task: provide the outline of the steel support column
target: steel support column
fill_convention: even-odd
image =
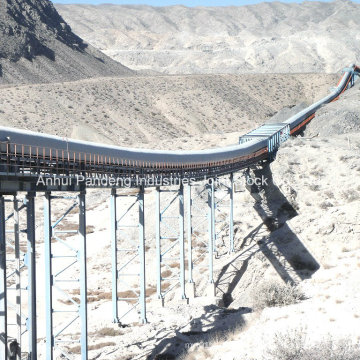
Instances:
[[[6,245],[9,251],[6,256],[7,266],[7,304],[8,326],[8,338],[12,337],[11,345],[12,356],[17,360],[21,360],[22,339],[27,331],[28,317],[24,315],[22,300],[22,292],[28,288],[21,288],[22,277],[28,279],[28,271],[21,271],[26,269],[27,263],[28,255],[21,251],[20,246],[20,224],[19,217],[21,209],[26,209],[26,199],[19,208],[19,201],[16,194],[10,199],[4,200],[13,206],[13,211],[5,217],[5,221],[7,228],[5,226]],[[26,234],[28,232],[24,229],[22,233]],[[10,344],[8,341],[8,351],[10,348]],[[26,283],[29,281],[22,281]]]
[[[86,259],[86,221],[85,192],[81,192],[77,197],[71,196],[53,196],[49,193],[45,193],[44,208],[44,232],[45,254],[45,279],[46,301],[46,359],[51,360],[59,356],[68,359],[72,359],[72,349],[68,345],[80,343],[82,360],[87,360],[88,356],[87,341],[87,282]],[[73,202],[53,224],[52,219],[52,202],[57,199],[69,201]],[[71,333],[66,333],[67,328],[74,327],[79,320],[79,337],[75,338]],[[58,307],[54,301],[54,289],[61,294],[60,300],[66,307]],[[76,267],[80,274],[78,279],[74,279],[69,273],[69,269]],[[70,225],[71,221],[77,223],[76,231],[73,227],[67,231],[66,227]],[[79,289],[70,288],[64,289],[65,284],[71,287],[71,284],[79,285]],[[78,209],[78,218],[73,216],[76,209]],[[75,297],[78,293],[79,299]]]
[[[28,277],[28,314],[27,325],[29,337],[29,360],[37,360],[37,336],[36,291],[36,253],[35,230],[35,193],[29,192],[26,197],[27,217],[27,255]]]
[[[187,190],[187,197],[186,201],[187,207],[187,226],[188,248],[188,258],[187,256],[188,264],[188,283],[193,283],[193,269],[192,248],[192,206],[191,189],[191,185],[188,185]]]
[[[7,353],[7,291],[6,258],[6,254],[5,219],[5,202],[4,197],[0,195],[0,355],[1,359],[7,359],[8,354]]]
[[[79,249],[79,259],[78,259],[80,267],[80,307],[79,311],[80,315],[81,331],[80,343],[81,347],[81,360],[87,360],[88,356],[87,319],[87,268],[86,264],[87,262],[86,239],[86,206],[85,199],[86,197],[85,192],[81,192],[78,196],[79,210],[79,242],[80,240]]]
[[[170,189],[162,190],[158,186],[156,190],[156,228],[157,274],[157,294],[158,298],[163,300],[168,293],[178,286],[180,286],[180,299],[186,299],[185,284],[185,259],[184,236],[184,194],[183,185],[181,184],[178,190]],[[168,193],[172,196],[161,203],[160,199],[160,193]],[[173,274],[178,263],[180,267],[179,270],[175,275]],[[166,280],[166,289],[161,283]],[[177,200],[180,206],[175,206]]]
[[[138,201],[139,203],[139,246],[140,268],[140,300],[139,298],[141,317],[141,321],[143,324],[147,323],[146,310],[146,279],[145,275],[146,271],[145,266],[146,266],[145,259],[145,218],[144,195],[144,188],[143,186],[140,188]]]
[[[160,187],[156,187],[156,220],[155,218],[156,226],[156,257],[157,287],[157,295],[158,299],[163,299],[162,291],[161,286],[161,264],[162,260],[161,253],[161,242],[160,235],[161,237],[160,230],[161,215],[160,202]]]
[[[209,283],[212,284],[214,283],[213,272],[213,268],[214,246],[214,232],[215,228],[214,209],[214,181],[212,181],[210,185],[208,187],[208,228],[209,240],[208,245],[209,267]]]
[[[52,293],[53,279],[51,270],[52,268],[52,254],[51,241],[52,235],[51,212],[51,194],[46,192],[44,203],[44,234],[45,256],[45,283],[46,305],[46,360],[53,360],[54,356],[53,351],[54,347],[53,328],[53,318],[52,297]]]
[[[22,262],[20,257],[21,253],[20,248],[20,222],[19,213],[18,200],[15,194],[13,199],[14,217],[14,228],[15,262],[15,277],[16,305],[15,303],[16,311],[16,319],[17,335],[17,339],[18,347],[16,355],[16,360],[21,360],[22,336],[22,320],[21,281],[21,274]]]
[[[144,188],[142,185],[136,194],[132,189],[118,194],[115,189],[112,190],[111,199],[111,229],[112,255],[112,293],[113,321],[120,324],[130,312],[140,307],[140,320],[143,324],[147,322],[146,313],[146,290],[145,267],[145,230],[144,201]],[[132,278],[136,278],[140,289],[136,290],[133,285],[127,281]],[[120,213],[117,202],[118,197],[121,199],[121,207],[127,209]],[[119,302],[130,305],[120,312]],[[121,252],[121,256],[117,255]]]
[[[184,233],[184,191],[182,183],[180,186],[179,193],[178,198],[179,196],[179,244],[180,252],[179,250],[180,260],[179,258],[180,264],[180,277],[181,297],[182,299],[186,299],[185,288],[185,256]]]
[[[230,186],[229,190],[230,198],[230,203],[229,222],[229,252],[233,252],[235,251],[234,246],[234,213],[233,215],[234,209],[234,180],[233,173],[231,173],[230,176]]]
[[[194,284],[196,280],[194,277],[198,275],[203,270],[203,260],[208,257],[208,241],[206,237],[209,230],[209,217],[211,213],[203,209],[208,206],[208,191],[209,187],[202,184],[198,186],[188,186],[186,203],[187,213],[187,227],[188,249],[188,284]],[[195,286],[189,287],[190,293],[195,296]],[[198,270],[194,272],[196,266]]]
[[[215,193],[215,182],[216,180],[214,179],[211,184],[210,186],[211,196],[211,217],[210,215],[211,222],[211,226],[212,244],[212,248],[214,253],[216,253],[216,247],[217,249],[216,242],[217,238],[216,227],[216,223],[215,208],[216,204]]]
[[[213,215],[213,233],[214,251],[217,255],[221,250],[225,248],[227,253],[234,251],[234,234],[233,211],[233,193],[234,185],[233,174],[230,174],[230,178],[219,178],[214,181],[213,188],[211,189],[213,201],[212,207]],[[229,244],[225,239],[227,236],[229,240]],[[228,221],[225,220],[225,215],[228,219]],[[222,251],[223,255],[224,251]]]
[[[117,244],[117,219],[116,196],[116,189],[111,189],[110,208],[110,223],[111,237],[112,259],[112,301],[113,323],[119,323],[118,312],[117,295],[118,291],[118,287],[117,256],[118,251]]]

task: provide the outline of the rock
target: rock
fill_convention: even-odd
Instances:
[[[51,1],[47,0],[0,0],[0,69],[0,83],[20,83],[71,80],[100,76],[127,75],[133,73],[129,69],[107,57],[84,42],[80,37],[73,33],[71,29],[57,12]],[[28,60],[28,63],[19,64],[22,59]]]

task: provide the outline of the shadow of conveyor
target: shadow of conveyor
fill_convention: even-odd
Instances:
[[[240,250],[220,271],[215,282],[216,290],[218,295],[222,296],[223,303],[222,305],[227,308],[234,301],[232,294],[235,288],[239,283],[248,268],[248,265],[251,258],[261,251],[257,239],[263,239],[268,232],[264,229],[263,223],[260,223],[257,227],[250,232],[244,239],[238,250]]]
[[[233,301],[232,293],[248,269],[251,258],[260,252],[267,258],[284,282],[297,283],[312,276],[319,268],[319,264],[286,222],[298,215],[294,205],[284,195],[274,183],[269,163],[249,169],[248,175],[255,177],[267,179],[267,185],[261,186],[252,186],[247,188],[255,202],[254,207],[261,219],[260,223],[243,239],[232,259],[219,272],[215,283],[218,292],[222,292],[223,306],[210,305],[205,307],[203,315],[197,319],[193,319],[185,332],[181,329],[177,330],[173,336],[164,335],[158,344],[148,352],[147,360],[167,360],[178,359],[193,344],[199,343],[204,345],[218,335],[229,333],[245,323],[244,314],[252,312],[252,308],[242,307],[235,309],[228,309]]]
[[[178,359],[190,349],[198,345],[203,345],[204,347],[218,337],[228,334],[237,329],[245,324],[243,317],[244,314],[251,312],[250,308],[242,308],[235,310],[230,310],[219,307],[215,305],[209,305],[204,307],[204,312],[199,318],[193,319],[186,327],[186,331],[183,329],[176,330],[174,335],[169,337],[164,337],[147,355],[146,360],[169,360]]]
[[[260,178],[263,176],[267,180],[267,184],[259,186],[253,185],[247,188],[255,201],[254,207],[266,227],[270,233],[268,237],[258,242],[263,253],[268,259],[283,280],[287,282],[295,283],[311,277],[320,267],[318,263],[299,238],[288,225],[287,221],[298,215],[293,203],[294,204],[297,193],[292,188],[290,192],[291,200],[289,201],[274,182],[270,166],[267,162],[250,170],[256,178]]]
[[[261,219],[261,223],[244,238],[239,249],[247,249],[235,255],[232,260],[222,268],[215,283],[217,291],[222,297],[224,306],[227,307],[234,301],[232,294],[234,290],[239,283],[248,268],[249,261],[256,253],[261,252],[266,257],[284,282],[294,284],[311,277],[313,273],[319,269],[319,264],[304,245],[299,238],[288,225],[287,221],[298,215],[293,203],[297,193],[293,189],[291,195],[294,198],[289,201],[274,183],[269,163],[265,163],[260,166],[247,170],[247,176],[267,179],[266,183],[260,186],[253,185],[246,187],[255,201],[254,208]]]

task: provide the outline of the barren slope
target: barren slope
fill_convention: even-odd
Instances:
[[[268,118],[285,106],[292,106],[303,101],[310,103],[327,93],[329,87],[336,83],[339,74],[332,75],[314,74],[282,75],[271,74],[265,77],[258,75],[237,75],[167,76],[94,79],[75,82],[37,85],[9,86],[2,88],[0,94],[0,124],[87,140],[124,145],[147,147],[192,148],[215,146],[236,143],[238,135],[261,124]],[[232,133],[230,138],[226,134]]]
[[[0,0],[0,85],[5,83],[32,83],[75,80],[84,78],[104,76],[119,76],[131,74],[131,70],[111,59],[99,51],[88,45],[80,38],[72,32],[70,28],[58,13],[49,0]]]
[[[319,110],[316,116],[316,121],[310,123],[306,132],[307,136],[313,136],[317,135],[330,137],[335,135],[346,134],[350,137],[352,133],[360,133],[360,84],[358,81],[349,92],[345,92],[338,101],[328,105]]]
[[[97,6],[83,5],[55,5],[59,11],[79,35],[108,55],[134,69],[146,69],[169,73],[232,73],[255,72],[335,72],[345,65],[360,59],[359,41],[360,37],[360,4],[340,0],[332,2],[304,2],[300,4],[289,4],[278,2],[264,3],[248,6],[226,7],[200,7],[190,8],[183,6],[162,7],[102,5]]]

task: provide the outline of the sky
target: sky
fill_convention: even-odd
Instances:
[[[255,4],[263,1],[260,0],[196,0],[192,1],[178,0],[99,0],[52,0],[56,3],[71,4],[75,3],[78,4],[99,4],[103,3],[124,4],[145,4],[155,6],[166,6],[180,4],[188,6],[215,6],[244,5]],[[279,0],[282,2],[290,3],[295,2],[302,2],[302,0]],[[353,1],[359,3],[360,0]],[[332,1],[330,0],[321,0],[324,1]]]

